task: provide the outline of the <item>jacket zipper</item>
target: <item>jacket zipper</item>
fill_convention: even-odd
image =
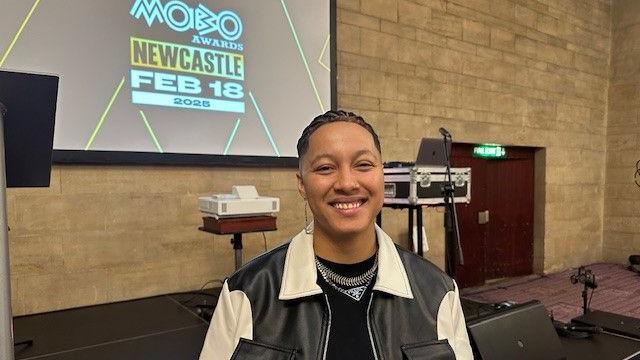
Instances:
[[[371,306],[373,298],[373,292],[372,290],[367,310],[367,326],[370,340],[374,357],[375,360],[378,360],[378,356],[373,336],[373,332],[371,326],[370,316]]]
[[[331,320],[332,316],[331,309],[327,294],[324,294],[325,301],[327,306],[329,315],[329,319],[327,329],[325,336],[325,341],[323,353],[323,360],[326,360],[326,357],[328,348],[328,344],[331,326]]]

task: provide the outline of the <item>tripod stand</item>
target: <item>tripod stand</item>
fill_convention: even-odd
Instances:
[[[462,249],[460,241],[458,221],[455,203],[455,187],[452,181],[451,174],[450,152],[452,140],[450,133],[445,128],[440,128],[439,130],[443,137],[443,144],[445,157],[446,175],[446,180],[443,188],[445,207],[444,223],[445,231],[445,271],[450,277],[455,277],[455,264],[454,260],[456,254],[460,265],[464,265],[464,261]]]
[[[570,280],[572,284],[582,283],[584,286],[581,294],[583,302],[583,314],[589,313],[590,300],[588,297],[588,289],[591,288],[592,289],[591,296],[593,296],[593,292],[597,287],[595,275],[590,269],[586,269],[583,265],[578,270],[578,272],[570,277]]]

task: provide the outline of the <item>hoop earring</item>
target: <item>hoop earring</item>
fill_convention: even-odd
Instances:
[[[306,234],[312,234],[313,232],[313,220],[311,221],[308,220],[307,203],[306,198],[304,201],[304,211],[305,223],[304,230]]]

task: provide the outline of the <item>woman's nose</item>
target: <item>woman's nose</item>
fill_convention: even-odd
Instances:
[[[359,183],[356,175],[350,169],[346,169],[338,172],[338,176],[334,185],[335,190],[344,191],[351,191],[355,190],[359,188]]]

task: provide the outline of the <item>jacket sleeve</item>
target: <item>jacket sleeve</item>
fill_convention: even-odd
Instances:
[[[444,297],[440,305],[438,313],[437,324],[438,340],[447,339],[454,351],[457,360],[473,360],[473,355],[468,336],[464,316],[462,309],[457,285],[454,280],[454,290],[448,292]]]
[[[200,356],[199,360],[227,360],[231,358],[238,343],[240,338],[251,339],[253,330],[252,317],[250,302],[245,293],[239,290],[229,291],[228,283],[225,281],[208,330]]]

